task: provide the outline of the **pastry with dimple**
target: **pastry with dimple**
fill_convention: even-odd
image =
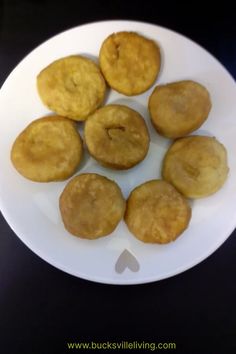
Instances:
[[[182,81],[156,86],[149,99],[148,107],[153,125],[156,130],[159,134],[169,138],[175,138],[182,137],[192,132],[200,127],[204,123],[208,116],[211,109],[211,99],[208,90],[202,85],[193,81]]]
[[[142,116],[134,110],[126,106],[120,105],[108,105],[99,109],[86,120],[84,132],[85,140],[90,154],[101,164],[106,167],[117,169],[127,169],[133,167],[144,159],[149,149],[149,133],[145,122]]]
[[[67,57],[61,58],[53,62],[40,72],[37,77],[37,84],[38,92],[43,103],[51,110],[62,116],[70,118],[77,121],[82,121],[86,119],[88,115],[97,109],[103,102],[105,96],[106,86],[105,81],[98,66],[92,60],[80,55],[73,55]]]
[[[125,221],[131,233],[142,242],[151,243],[165,244],[175,240],[188,227],[191,217],[191,209],[186,199],[170,184],[162,180],[151,180],[140,185],[131,192],[127,201],[127,206],[125,214]]]
[[[116,227],[124,215],[126,202],[118,185],[113,181],[103,176],[92,173],[77,175],[67,184],[60,197],[59,205],[62,218],[65,228],[72,234],[79,237],[89,239],[95,239],[110,234]]]
[[[114,33],[107,37],[102,44],[99,55],[100,66],[103,74],[110,87],[119,92],[125,95],[130,96],[139,94],[145,91],[151,87],[155,81],[159,73],[161,64],[161,58],[159,46],[154,41],[134,32],[124,32]]]
[[[191,136],[179,139],[171,145],[166,154],[163,162],[162,175],[164,179],[173,185],[185,196],[189,198],[197,198],[206,197],[218,191],[224,184],[227,178],[229,170],[227,160],[227,152],[224,146],[214,137],[202,136]]]
[[[44,182],[65,180],[74,174],[80,163],[82,156],[82,141],[78,132],[74,121],[60,116],[48,116],[37,119],[32,122],[19,134],[14,143],[11,150],[11,161],[18,172],[26,178],[38,182]]]

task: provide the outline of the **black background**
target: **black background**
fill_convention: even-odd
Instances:
[[[0,222],[0,353],[9,354],[24,353],[67,353],[66,342],[71,341],[141,340],[176,342],[177,350],[161,351],[167,353],[230,354],[236,353],[236,285],[235,281],[236,259],[236,247],[235,232],[229,238],[214,254],[197,266],[175,277],[150,284],[130,286],[115,286],[98,284],[79,279],[64,273],[49,265],[32,253],[14,234],[1,215]],[[222,62],[232,75],[236,79],[236,28],[235,11],[228,1],[213,2],[193,1],[186,2],[180,1],[117,1],[63,0],[65,1],[0,0],[0,85],[5,81],[10,72],[24,56],[43,41],[63,30],[88,22],[109,19],[132,19],[155,23],[182,33],[200,44]],[[4,119],[4,114],[0,111],[0,119]]]

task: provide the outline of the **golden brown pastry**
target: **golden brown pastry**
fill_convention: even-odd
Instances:
[[[197,82],[191,81],[178,81],[180,82],[168,83],[170,84],[156,86],[149,99],[148,107],[153,125],[157,132],[162,135],[169,138],[176,138],[184,136],[199,128],[207,118],[211,108],[211,101],[210,96],[206,88]]]
[[[144,120],[140,114],[126,106],[118,105],[107,105],[98,110],[86,120],[84,133],[87,146],[90,153],[98,162],[107,167],[118,169],[127,169],[132,167],[144,159],[148,151],[149,145],[149,134]]]
[[[101,105],[104,99],[106,87],[105,81],[97,65],[91,60],[80,55],[74,55],[59,59],[53,62],[39,73],[37,77],[37,84],[38,92],[43,102],[50,110],[54,111],[60,115],[79,121],[87,119],[85,118]]]
[[[112,33],[108,38],[106,38],[101,47],[99,55],[100,66],[104,76],[109,85],[114,89],[119,92],[129,96],[140,94],[148,89],[155,81],[160,70],[160,65],[161,61],[160,50],[157,44],[153,41],[133,32],[124,32]]]
[[[127,201],[127,206],[125,214],[125,221],[131,233],[140,240],[147,243],[159,243],[161,244],[168,243],[175,240],[188,226],[191,216],[191,209],[186,200],[171,184],[161,180],[152,180],[142,184],[134,189],[131,193]]]
[[[125,210],[125,204],[126,204],[119,187],[116,183],[101,175],[90,173],[79,175],[73,178],[66,186],[60,197],[59,203],[62,219],[67,230],[72,234],[81,238],[94,239],[110,234],[116,227],[122,218]]]
[[[31,123],[19,134],[14,143],[11,150],[11,161],[18,172],[25,177],[31,180],[39,182],[44,182],[64,180],[70,177],[77,169],[81,160],[82,154],[82,142],[79,134],[76,128],[76,124],[72,120],[58,116],[49,116],[41,118],[35,120]]]
[[[227,177],[229,169],[227,163],[227,153],[225,147],[213,137],[201,136],[191,136],[176,140],[167,152],[164,159],[162,174],[164,179],[173,185],[185,196],[191,198],[199,198],[208,196],[219,190],[223,185]]]

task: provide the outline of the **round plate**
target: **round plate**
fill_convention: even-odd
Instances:
[[[150,24],[130,21],[106,21],[80,26],[64,32],[50,39],[31,52],[11,73],[0,91],[1,129],[0,149],[1,153],[0,162],[0,204],[3,215],[16,234],[28,247],[47,262],[64,271],[79,277],[98,282],[114,284],[135,284],[155,281],[175,275],[197,264],[211,254],[223,243],[233,230],[236,224],[236,165],[235,161],[236,141],[236,126],[235,122],[236,112],[236,86],[233,79],[220,63],[206,51],[190,40],[170,30]],[[40,70],[56,59],[72,54],[82,54],[97,60],[100,46],[104,39],[110,34],[118,31],[134,31],[151,38],[160,45],[162,57],[162,68],[156,84],[162,84],[174,81],[188,79],[197,81],[206,86],[210,93],[213,106],[208,119],[195,134],[216,136],[227,148],[230,171],[228,179],[222,189],[213,196],[192,202],[192,219],[189,227],[175,242],[165,245],[155,245],[142,243],[133,236],[122,221],[111,235],[93,241],[85,240],[72,236],[65,230],[59,213],[58,198],[67,182],[35,183],[23,178],[13,167],[10,161],[10,149],[16,137],[32,120],[51,113],[42,104],[36,89],[36,77]],[[150,123],[147,108],[148,99],[155,85],[144,94],[128,98],[111,90],[105,103],[116,103],[125,104],[141,113],[146,120],[151,138],[149,153],[144,161],[129,171],[116,171],[101,167],[86,153],[81,167],[78,173],[96,172],[114,180],[119,184],[126,198],[134,187],[150,179],[160,178],[161,163],[170,141],[157,135]]]

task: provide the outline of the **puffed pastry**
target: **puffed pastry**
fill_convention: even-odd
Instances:
[[[14,143],[11,150],[11,160],[14,166],[19,173],[28,179],[38,182],[44,182],[65,180],[74,174],[80,163],[83,150],[82,141],[76,127],[75,122],[67,118],[56,116],[48,116],[37,119],[32,122],[19,134]]]
[[[137,33],[124,31],[109,35],[102,44],[99,55],[100,66],[103,74],[110,87],[124,95],[131,96],[139,94],[145,91],[151,87],[155,81],[159,73],[161,65],[161,56],[158,44],[151,40]]]
[[[176,140],[169,148],[164,158],[162,172],[163,178],[174,186],[185,196],[189,198],[197,198],[206,197],[218,191],[224,184],[227,178],[229,170],[227,160],[227,152],[224,146],[216,138],[207,136],[190,136]]]
[[[60,197],[59,202],[60,211],[65,228],[72,234],[79,237],[89,239],[95,239],[110,234],[117,226],[120,221],[123,217],[125,210],[125,200],[119,187],[115,182],[103,176],[92,173],[85,173],[75,177],[67,184]]]
[[[43,103],[51,110],[62,116],[68,117],[77,121],[82,121],[86,119],[88,115],[95,111],[102,103],[105,97],[106,87],[105,81],[97,64],[91,60],[81,55],[72,55],[67,57],[61,58],[53,62],[40,72],[37,77],[37,86],[39,95]]]
[[[155,243],[164,244],[175,240],[188,227],[191,217],[191,209],[187,201],[172,185],[165,181],[161,180],[151,180],[140,185],[131,192],[127,201],[127,206],[125,214],[125,221],[131,233],[140,240],[147,243]]]
[[[174,138],[182,137],[192,132],[200,127],[204,123],[208,116],[211,109],[211,101],[209,91],[202,85],[193,81],[182,81],[156,86],[149,99],[148,106],[152,123],[154,127],[159,134],[169,138]]]
[[[117,169],[127,169],[133,167],[144,159],[148,152],[149,146],[149,133],[145,122],[142,116],[134,110],[124,105],[113,105],[115,104],[105,106],[99,109],[86,120],[84,132],[85,140],[90,154],[101,164],[106,167]]]

